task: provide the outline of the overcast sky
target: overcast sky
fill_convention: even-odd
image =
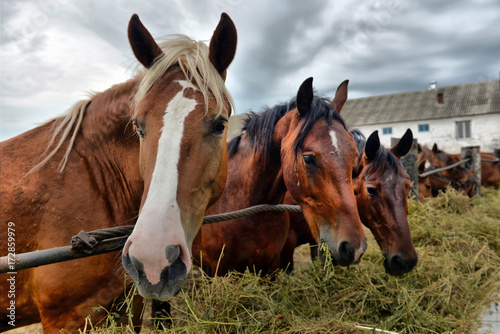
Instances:
[[[81,1],[59,0],[1,0],[1,89],[0,140],[5,140],[62,113],[76,101],[85,98],[88,91],[101,91],[132,76],[136,61],[129,47],[126,31],[130,16],[136,12],[154,37],[177,33],[185,34],[197,40],[209,40],[223,10],[235,21],[239,36],[236,58],[229,69],[227,85],[236,103],[237,113],[260,109],[264,106],[286,101],[293,96],[304,79],[313,75],[315,88],[322,94],[332,98],[338,84],[349,78],[349,99],[425,89],[431,81],[437,81],[439,87],[500,78],[500,2],[496,0],[429,0],[419,1],[393,0],[385,1],[365,0],[339,1],[309,0],[305,1],[231,0],[97,0]]]

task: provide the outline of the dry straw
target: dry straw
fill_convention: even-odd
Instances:
[[[422,204],[410,203],[409,221],[413,239],[419,255],[419,262],[414,271],[401,277],[389,276],[383,269],[383,256],[374,242],[369,245],[369,250],[359,265],[346,268],[314,263],[306,265],[289,275],[280,272],[270,277],[260,277],[248,271],[244,274],[232,273],[224,277],[209,278],[202,275],[194,278],[173,301],[172,326],[168,329],[142,329],[148,333],[475,333],[481,325],[481,315],[495,299],[495,295],[500,291],[500,191],[485,191],[483,197],[470,199],[449,189],[446,194]],[[131,327],[109,328],[91,331],[97,333],[128,333]]]

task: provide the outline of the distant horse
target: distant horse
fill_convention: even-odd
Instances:
[[[431,160],[432,152],[428,147],[424,145],[418,144],[418,157],[419,167],[421,162],[422,163],[424,169],[428,169],[431,165]]]
[[[425,176],[420,176],[426,172],[436,168],[437,167],[431,167],[431,162],[432,152],[429,148],[424,145],[418,144],[418,170],[419,176],[418,181],[419,183],[418,187],[419,191],[419,201],[423,202],[427,198],[434,197],[438,196],[440,192],[444,192],[448,186],[452,186],[458,190],[461,186],[455,181],[443,176],[438,173],[432,174]]]
[[[452,186],[453,188],[466,194],[470,197],[474,195],[477,181],[473,173],[461,166],[457,166],[449,170],[443,171],[429,176],[429,180],[432,190],[432,194],[434,197],[438,195],[439,191],[444,191],[448,185]],[[419,156],[418,158],[419,164],[424,163],[426,167],[424,171],[430,171],[448,166],[456,162],[456,160],[449,154],[439,149],[435,143],[430,151],[426,146],[419,146]]]
[[[500,160],[492,153],[480,152],[481,162],[481,186],[488,188],[500,188]],[[456,163],[461,160],[461,154],[449,154]]]
[[[135,281],[142,296],[167,299],[178,291],[191,267],[191,244],[202,223],[206,208],[217,200],[224,188],[227,172],[226,128],[231,111],[230,96],[224,84],[226,70],[234,56],[237,38],[234,23],[223,13],[209,46],[180,35],[158,45],[136,15],[132,16],[127,31],[134,55],[144,67],[132,78],[73,106],[66,114],[25,133],[1,143],[0,188],[1,254],[7,254],[7,224],[11,221],[16,234],[15,252],[20,253],[66,245],[82,228],[87,231],[137,222],[123,252],[123,265]],[[16,327],[41,321],[45,334],[58,332],[63,329],[74,333],[84,325],[86,317],[90,315],[94,325],[106,314],[93,312],[92,308],[101,305],[109,309],[117,296],[124,296],[124,275],[117,272],[117,252],[21,271],[15,274]],[[9,303],[7,296],[8,284],[5,274],[1,281],[1,331],[11,328],[4,321]],[[138,325],[142,300],[138,298],[135,321]]]
[[[481,184],[483,187],[499,189],[500,185],[500,160],[492,153],[481,152]]]
[[[458,166],[452,169],[439,173],[443,176],[455,181],[457,185],[452,182],[452,186],[457,190],[461,191],[471,197],[475,194],[475,190],[477,183],[477,181],[473,173],[462,166]],[[456,162],[449,154],[443,151],[438,148],[437,144],[434,144],[432,148],[431,160],[430,161],[431,165],[435,168],[442,168],[450,165]]]
[[[359,130],[353,130],[354,138],[357,140],[359,155],[353,170],[353,181],[358,210],[362,223],[370,229],[385,257],[384,266],[387,272],[394,275],[399,275],[411,271],[418,261],[418,257],[412,241],[407,218],[407,199],[412,184],[399,159],[408,153],[412,146],[413,137],[410,129],[392,149],[385,149],[380,143],[377,131],[373,132],[367,141]],[[293,253],[296,246],[305,243],[309,243],[313,246],[310,230],[304,220],[303,215],[290,213],[290,230],[286,245],[283,249],[281,263],[282,268],[293,269]],[[291,198],[287,196],[284,203],[294,204]],[[315,257],[314,248],[311,248],[312,256]]]
[[[246,121],[241,135],[233,139],[228,145],[229,156],[228,161],[229,166],[228,181],[222,196],[206,213],[212,214],[231,211],[263,203],[275,204],[282,203],[287,189],[302,208],[315,240],[327,244],[334,261],[341,265],[349,265],[359,260],[366,247],[366,238],[360,221],[352,188],[352,169],[356,156],[356,146],[353,138],[339,114],[347,98],[347,80],[340,85],[332,103],[313,95],[312,77],[302,82],[295,101],[268,109],[260,114],[252,114]],[[273,213],[257,214],[245,218],[203,226],[193,248],[193,256],[202,255],[200,260],[205,270],[212,275],[222,275],[231,270],[243,271],[247,268],[261,274],[267,274],[279,268],[281,251],[288,234],[288,219],[285,213]]]
[[[429,176],[420,176],[425,172],[425,168],[426,160],[422,161],[418,164],[418,175],[419,173],[418,180],[418,181],[419,202],[424,202],[426,198],[428,198],[433,197],[432,190],[431,177]]]

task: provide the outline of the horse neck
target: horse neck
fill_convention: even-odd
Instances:
[[[115,85],[104,91],[93,96],[86,110],[81,130],[84,140],[89,142],[89,144],[95,144],[100,145],[104,140],[112,138],[117,139],[131,134],[123,132],[130,123],[132,112],[132,101],[138,81],[135,78],[121,84]]]
[[[85,112],[80,131],[73,148],[73,156],[83,157],[87,159],[87,168],[92,170],[93,175],[100,175],[104,178],[111,178],[110,182],[120,181],[121,191],[127,194],[127,198],[134,202],[139,202],[142,194],[142,181],[139,172],[139,141],[134,134],[131,119],[132,111],[131,107],[137,81],[135,78],[124,83],[115,85],[103,92],[96,94],[92,99]]]
[[[229,172],[224,195],[231,197],[235,200],[244,205],[271,204],[279,203],[284,197],[286,190],[283,180],[281,168],[281,158],[278,150],[274,148],[265,156],[259,152],[259,147],[254,147],[249,142],[248,138],[243,137],[240,142],[238,151],[228,158],[228,168]],[[219,202],[224,201],[222,198]]]
[[[258,139],[269,138],[268,136],[263,136],[259,125],[259,131],[248,131],[238,140],[236,148],[234,142],[229,146],[233,146],[228,157],[228,177],[223,195],[216,204],[217,210],[225,210],[230,204],[226,205],[222,203],[236,203],[236,206],[241,207],[267,203],[272,204],[280,203],[283,199],[286,192],[281,165],[280,143],[273,140],[269,144],[266,139],[265,142],[258,142],[253,136],[262,136]],[[264,122],[262,124],[268,128],[265,129],[273,131],[272,135],[276,134],[276,129],[281,120],[281,118],[276,124]]]

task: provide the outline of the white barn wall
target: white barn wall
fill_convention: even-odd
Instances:
[[[413,122],[367,125],[353,127],[361,130],[367,138],[373,131],[378,130],[381,143],[386,147],[390,147],[391,141],[391,137],[401,138],[409,127],[413,131],[414,138],[418,138],[418,142],[431,148],[434,143],[437,143],[439,148],[449,153],[460,153],[461,147],[479,145],[482,152],[493,152],[494,148],[500,148],[500,114],[489,114],[485,115],[478,115],[471,117],[464,117]],[[456,136],[455,121],[464,121],[471,120],[471,138],[457,140]],[[429,124],[429,132],[418,132],[418,124]],[[382,129],[386,127],[392,127],[392,134],[384,135]]]

